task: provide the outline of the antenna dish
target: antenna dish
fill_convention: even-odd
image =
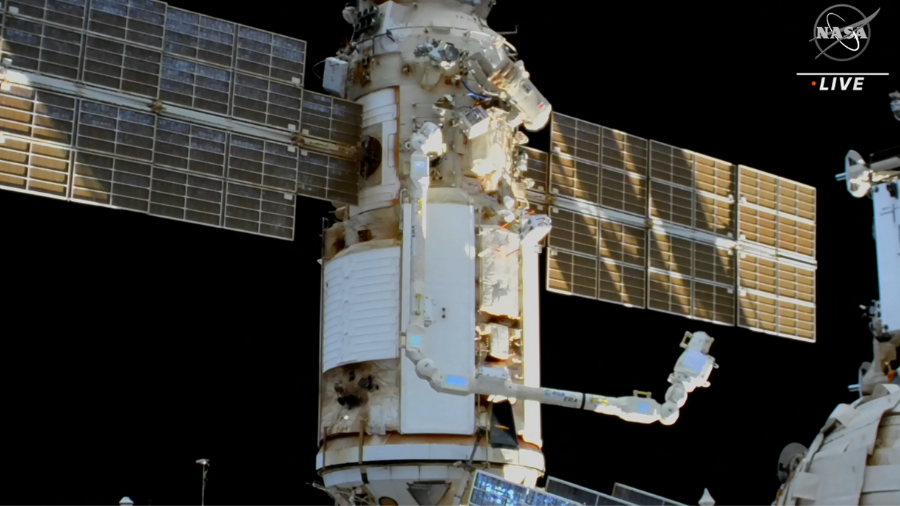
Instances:
[[[850,150],[845,157],[845,171],[842,175],[846,182],[847,189],[850,194],[857,198],[865,197],[868,193],[871,187],[870,171],[864,160],[860,154],[854,150]]]
[[[806,447],[798,443],[789,443],[782,451],[779,457],[778,462],[777,475],[780,483],[784,483],[793,471],[798,467],[808,450]]]

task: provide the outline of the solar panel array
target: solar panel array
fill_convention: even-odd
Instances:
[[[551,494],[542,490],[527,487],[478,470],[475,474],[470,491],[468,503],[473,506],[490,506],[494,505],[515,506],[581,506],[582,503]]]
[[[625,501],[629,504],[641,506],[686,506],[677,502],[627,486],[615,482],[612,493],[613,497]]]
[[[608,495],[603,493],[592,490],[552,477],[548,477],[546,483],[546,492],[562,497],[573,500],[580,504],[587,506],[635,506],[634,504]]]
[[[815,341],[815,189],[793,181],[652,140],[648,140],[554,112],[551,128],[551,154],[527,149],[527,176],[536,180],[531,192],[543,194],[554,226],[548,238],[547,290],[652,310],[725,325],[734,325],[786,337]]]
[[[359,104],[303,90],[306,42],[171,7],[155,0],[13,0],[0,9],[2,29],[1,57],[6,67],[25,74],[25,79],[3,83],[0,93],[0,187],[286,239],[293,239],[295,195],[352,204],[358,203],[359,163],[342,155],[360,146],[363,109]],[[293,145],[291,139],[299,134],[321,141],[314,147]],[[96,92],[81,94],[78,87]]]

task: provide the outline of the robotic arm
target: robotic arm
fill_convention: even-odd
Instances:
[[[714,339],[703,332],[686,333],[680,347],[686,348],[678,359],[673,372],[667,380],[671,383],[662,406],[647,393],[635,392],[633,396],[619,397],[610,397],[553,389],[527,386],[511,382],[505,370],[482,368],[481,373],[473,377],[451,375],[439,370],[431,359],[425,356],[421,349],[424,332],[416,333],[417,327],[411,324],[404,347],[405,354],[416,366],[417,375],[428,381],[436,391],[456,395],[493,395],[587,410],[616,416],[627,421],[647,424],[657,422],[667,425],[673,424],[679,418],[679,410],[684,404],[688,394],[697,388],[710,386],[708,378],[713,368],[718,368],[715,359],[707,354]]]

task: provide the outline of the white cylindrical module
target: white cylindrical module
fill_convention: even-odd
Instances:
[[[359,204],[338,210],[339,221],[325,232],[319,448],[316,465],[327,491],[342,505],[361,497],[376,504],[461,504],[471,474],[465,463],[532,487],[544,469],[538,404],[475,394],[439,392],[422,374],[426,364],[448,378],[501,377],[526,386],[539,387],[538,285],[536,244],[519,240],[528,207],[523,174],[516,163],[524,137],[519,127],[541,128],[549,116],[550,106],[533,85],[505,39],[486,27],[487,1],[421,0],[414,2],[362,2],[359,11],[344,11],[357,33],[351,48],[338,56],[347,62],[346,97],[362,105],[366,159],[362,165]],[[416,363],[406,355],[407,345],[429,360]]]

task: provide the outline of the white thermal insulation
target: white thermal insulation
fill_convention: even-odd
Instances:
[[[427,311],[431,322],[426,331],[428,337],[423,340],[422,352],[434,361],[435,367],[449,374],[471,377],[475,375],[475,359],[476,313],[474,292],[475,274],[475,218],[473,208],[467,205],[429,203],[426,216],[425,267],[426,292],[430,306]],[[415,365],[411,360],[401,360],[401,432],[405,434],[473,434],[475,427],[475,404],[473,395],[464,396],[440,393],[416,374]]]
[[[481,238],[479,249],[479,255],[481,259],[481,296],[480,311],[495,316],[505,316],[512,319],[518,319],[520,314],[519,277],[519,235],[504,229],[485,231]]]
[[[399,281],[400,271],[400,246],[370,249],[339,256],[325,266],[323,371],[327,371],[340,365],[398,357],[400,301]]]

